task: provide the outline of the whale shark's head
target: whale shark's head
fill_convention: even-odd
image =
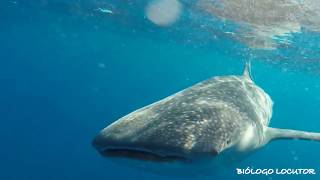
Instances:
[[[152,115],[147,108],[128,115],[124,117],[102,130],[93,140],[92,144],[101,155],[114,162],[124,165],[163,175],[190,177],[215,174],[219,170],[211,163],[216,163],[218,167],[223,166],[217,161],[221,156],[220,152],[227,148],[232,142],[233,132],[237,131],[237,127],[233,128],[231,122],[224,126],[218,123],[213,123],[209,120],[196,120],[197,116],[190,115],[190,122],[183,114],[184,120],[180,115],[176,114],[175,118],[170,120],[170,122],[165,120],[170,116]],[[159,122],[164,122],[157,125],[157,121],[153,121],[153,118],[159,118]]]
[[[240,125],[241,121],[234,121],[235,116],[239,113],[229,106],[220,101],[211,101],[209,92],[206,88],[207,84],[181,92],[151,105],[133,112],[115,122],[104,129],[97,135],[93,141],[93,145],[101,155],[108,157],[126,158],[137,159],[145,161],[162,162],[191,162],[214,158],[221,152],[235,143],[238,139],[237,135],[241,129]]]
[[[212,169],[211,160],[217,158],[220,151],[222,151],[231,141],[228,140],[232,134],[226,129],[230,126],[221,126],[210,121],[208,116],[204,117],[209,119],[199,120],[197,114],[201,112],[189,111],[192,113],[179,113],[174,107],[170,113],[163,113],[157,114],[154,107],[151,106],[132,113],[118,120],[101,131],[94,139],[92,143],[95,148],[101,155],[114,162],[158,174],[183,177],[192,177],[200,175],[206,175],[214,173],[216,169]],[[220,129],[215,127],[220,126]],[[218,129],[215,131],[212,129]]]
[[[224,149],[223,140],[220,135],[227,137],[227,127],[222,127],[214,132],[210,132],[210,129],[214,129],[214,125],[203,127],[204,123],[208,123],[210,122],[197,122],[196,117],[191,114],[182,114],[175,112],[176,114],[171,116],[168,113],[155,115],[148,108],[138,112],[134,112],[124,117],[102,130],[94,139],[92,144],[101,155],[111,158],[124,158],[161,163],[173,162],[186,163],[207,157],[215,157],[218,153]],[[190,116],[190,122],[185,116]]]

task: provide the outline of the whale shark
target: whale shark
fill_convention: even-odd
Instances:
[[[152,104],[137,110],[121,118],[105,128],[95,137],[92,143],[96,150],[104,157],[115,159],[125,159],[147,163],[172,165],[171,171],[177,171],[177,167],[190,166],[190,171],[204,170],[206,166],[209,172],[214,172],[229,166],[243,159],[257,150],[263,147],[271,141],[282,139],[289,139],[320,140],[320,133],[309,132],[294,130],[273,128],[268,126],[272,115],[272,110],[273,102],[269,95],[252,80],[250,70],[250,63],[246,63],[245,69],[241,75],[216,76],[172,95]]]

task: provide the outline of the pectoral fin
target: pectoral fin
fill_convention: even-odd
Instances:
[[[320,141],[320,133],[309,132],[303,131],[294,130],[284,129],[272,128],[268,127],[265,131],[265,144],[269,142],[269,141],[283,139],[297,139],[315,141]]]

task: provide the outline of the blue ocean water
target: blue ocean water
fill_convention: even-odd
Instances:
[[[128,6],[131,1],[51,1],[33,0],[0,1],[0,84],[0,117],[1,121],[0,132],[1,141],[0,156],[0,179],[6,180],[25,179],[35,180],[50,179],[133,179],[177,179],[177,177],[162,176],[110,162],[99,155],[91,145],[92,138],[105,126],[134,110],[154,102],[205,79],[218,75],[241,74],[245,60],[250,58],[252,62],[252,72],[254,81],[270,95],[275,103],[271,126],[320,132],[320,88],[319,65],[317,40],[320,36],[315,33],[297,34],[294,49],[276,50],[272,52],[252,51],[242,44],[219,34],[220,23],[215,24],[217,28],[215,34],[219,38],[208,40],[208,32],[201,32],[194,28],[186,28],[188,18],[169,28],[157,27],[144,18],[139,18],[144,12],[140,5]],[[277,141],[271,143],[239,164],[239,168],[315,168],[317,175],[295,176],[291,175],[279,176],[239,176],[234,174],[226,175],[225,179],[307,179],[315,180],[320,178],[319,153],[320,143],[307,141]],[[106,15],[95,10],[102,5],[116,9],[124,10],[118,15]],[[308,52],[304,54],[305,59],[300,57],[296,50]],[[214,177],[204,177],[203,179],[218,179]]]

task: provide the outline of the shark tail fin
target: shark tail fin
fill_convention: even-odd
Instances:
[[[249,60],[247,60],[245,64],[245,67],[243,71],[243,76],[248,79],[252,80],[251,69],[251,61]]]
[[[288,139],[297,139],[315,141],[320,141],[320,133],[308,132],[304,131],[292,130],[286,129],[270,128],[270,127],[266,129],[265,136],[265,143],[269,143],[268,142],[273,140]]]

